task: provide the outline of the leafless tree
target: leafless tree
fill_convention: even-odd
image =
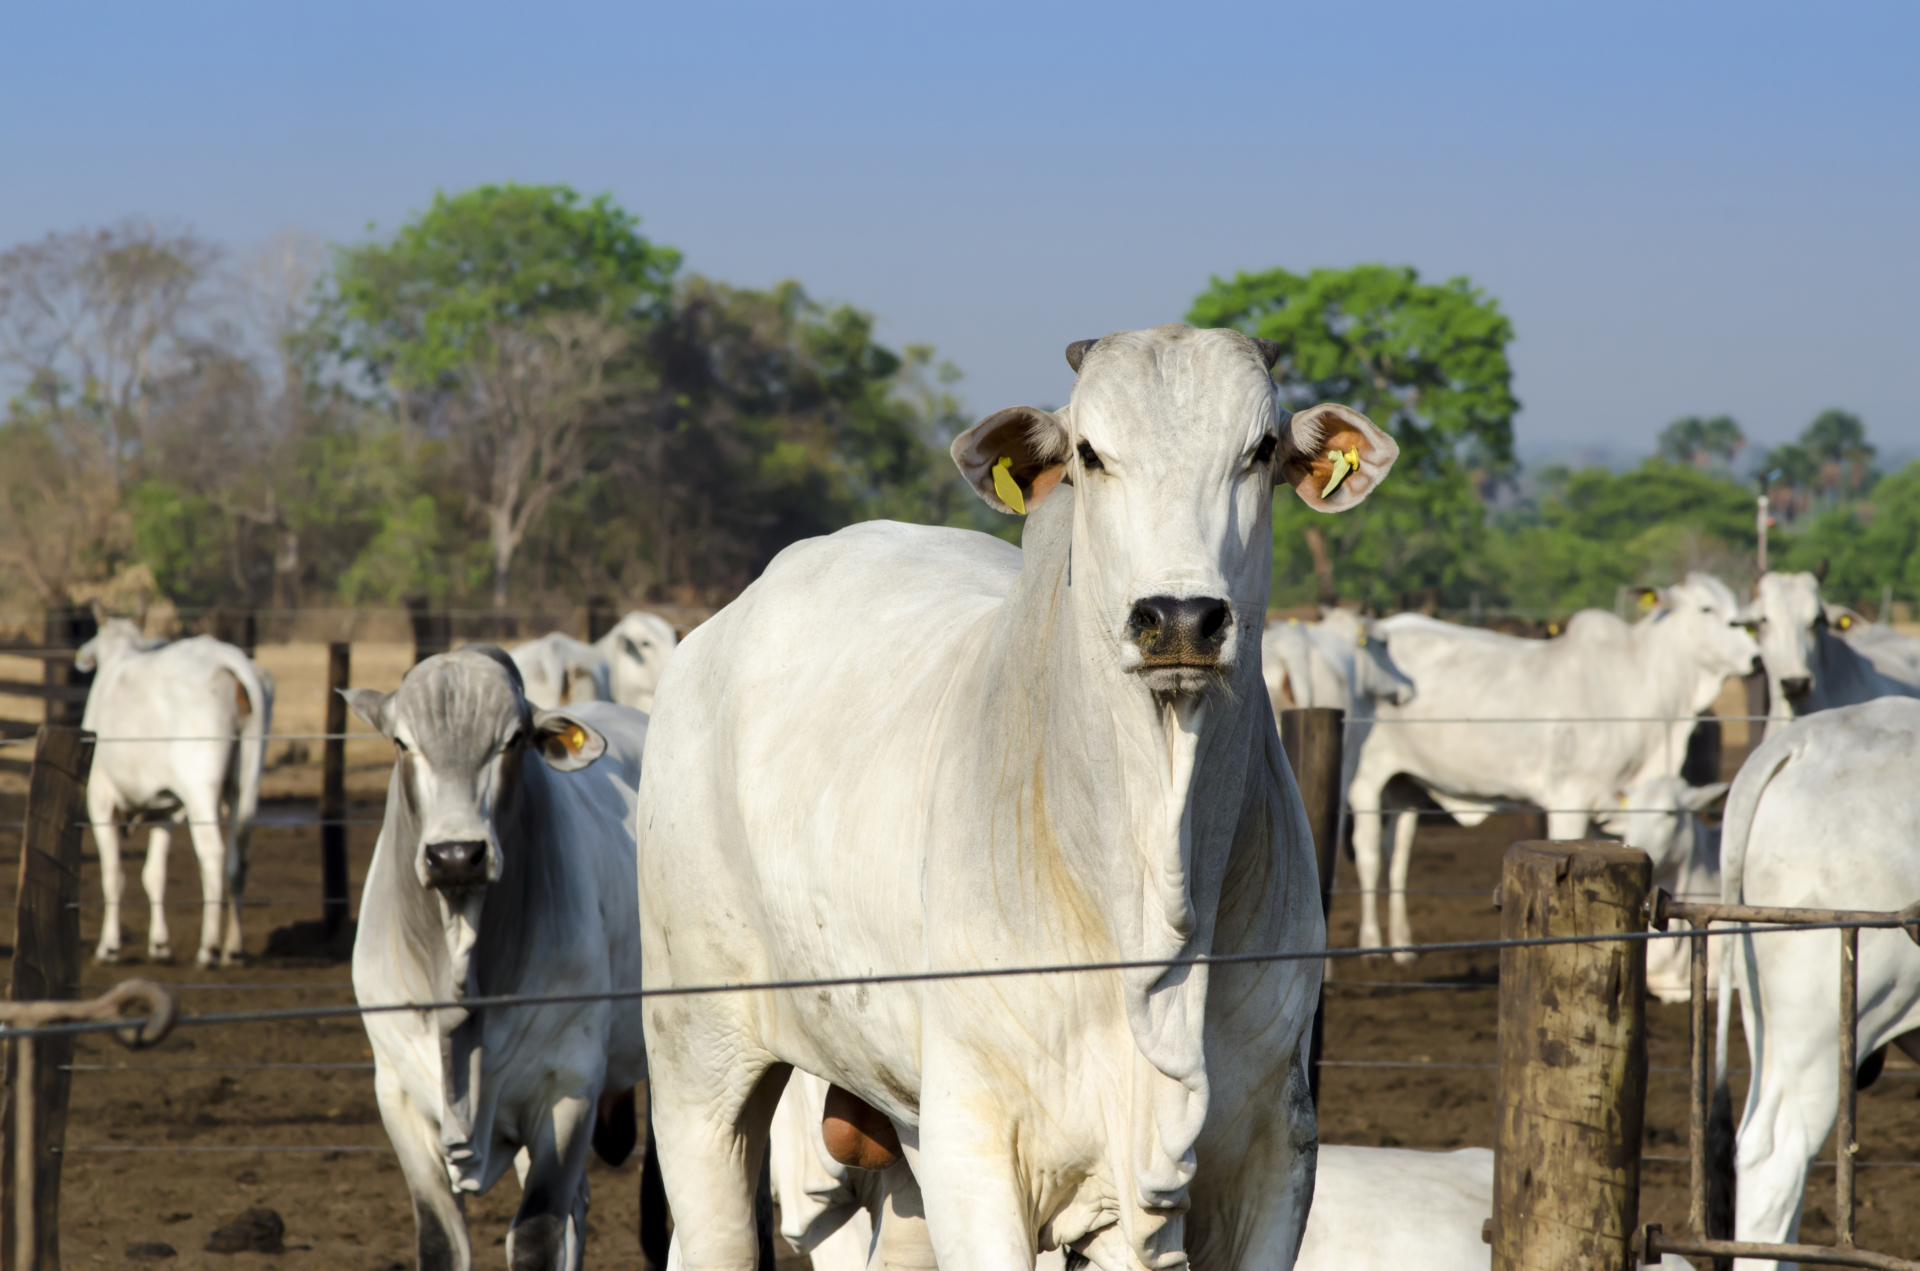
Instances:
[[[589,431],[598,420],[609,390],[607,369],[629,343],[629,333],[600,316],[578,313],[553,315],[522,325],[493,329],[484,347],[463,369],[464,393],[452,416],[455,440],[464,447],[471,478],[470,505],[486,526],[492,555],[494,607],[505,609],[513,557],[531,527],[559,493],[579,479]]]

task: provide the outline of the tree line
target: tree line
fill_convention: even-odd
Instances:
[[[813,299],[798,282],[744,289],[693,273],[608,196],[586,199],[565,187],[499,184],[439,197],[391,235],[333,249],[292,235],[243,255],[191,233],[140,223],[53,235],[0,254],[0,376],[10,389],[0,433],[0,610],[157,596],[182,608],[388,605],[419,596],[439,605],[548,608],[587,600],[722,604],[790,542],[872,517],[972,526],[1017,538],[1018,523],[989,514],[953,472],[945,447],[962,426],[956,370],[927,346],[878,343],[870,313]],[[1233,326],[1282,345],[1274,371],[1289,405],[1347,401],[1395,433],[1404,454],[1394,480],[1357,512],[1318,518],[1289,496],[1275,503],[1275,604],[1347,599],[1373,605],[1558,611],[1611,603],[1618,588],[1708,567],[1736,582],[1752,572],[1755,482],[1735,471],[1746,439],[1728,417],[1675,421],[1639,468],[1522,471],[1514,456],[1509,320],[1465,278],[1429,284],[1411,269],[1373,265],[1298,274],[1279,269],[1213,280],[1186,317],[1200,326]],[[1778,511],[1774,558],[1792,568],[1831,558],[1830,589],[1846,600],[1920,591],[1920,465],[1881,479],[1861,420],[1835,409],[1755,465]]]

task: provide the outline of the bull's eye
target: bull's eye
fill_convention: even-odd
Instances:
[[[403,753],[409,752],[410,748],[403,740],[396,736],[392,740],[394,745]]]
[[[1103,462],[1088,442],[1083,439],[1077,443],[1077,452],[1083,465],[1083,469],[1087,471],[1098,471],[1103,470],[1104,466]]]
[[[1264,465],[1270,462],[1277,447],[1278,440],[1276,435],[1269,433],[1264,436],[1258,444],[1253,455],[1253,461],[1256,466]]]

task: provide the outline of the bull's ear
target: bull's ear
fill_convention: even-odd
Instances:
[[[394,693],[364,688],[350,688],[338,690],[355,714],[371,727],[389,738],[393,736],[393,721],[391,709]]]
[[[576,716],[563,709],[536,711],[533,722],[533,743],[549,766],[558,771],[573,771],[589,766],[605,752],[607,745],[604,736]]]
[[[1001,512],[1024,513],[1037,506],[1065,475],[1068,452],[1068,428],[1062,415],[1024,406],[999,410],[956,437],[950,451],[963,476],[990,506]]]
[[[1303,501],[1319,512],[1340,512],[1359,504],[1383,480],[1400,453],[1396,442],[1359,412],[1337,404],[1321,404],[1293,415],[1283,429],[1283,445],[1279,471],[1282,479],[1293,486]]]

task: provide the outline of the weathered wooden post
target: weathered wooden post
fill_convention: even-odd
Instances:
[[[80,825],[94,748],[94,736],[71,727],[46,724],[39,732],[29,784],[19,870],[10,999],[15,1002],[68,1001],[78,997],[81,963],[78,902],[80,898]],[[0,1253],[7,1271],[58,1267],[58,1193],[74,1041],[71,1036],[12,1039],[6,1048],[10,1096],[0,1127],[8,1148],[0,1157],[16,1168],[3,1171],[5,1199],[0,1205]],[[18,1179],[32,1178],[32,1205],[16,1206]]]
[[[1336,868],[1340,819],[1344,710],[1317,707],[1282,710],[1279,718],[1281,740],[1307,812],[1318,864],[1324,916],[1329,915]],[[1312,1026],[1309,1053],[1309,1083],[1317,1105],[1320,1087],[1320,1063],[1323,1047],[1324,989]]]
[[[328,645],[329,654],[323,752],[323,784],[320,803],[321,843],[323,882],[323,934],[328,943],[337,938],[349,916],[346,808],[344,788],[345,759],[346,703],[342,693],[350,684],[350,643],[334,641]]]
[[[70,657],[48,657],[44,663],[43,680],[47,690],[43,719],[49,724],[77,726],[83,718],[85,697],[93,678],[92,672],[78,672]],[[98,624],[91,610],[71,608],[51,608],[44,615],[44,648],[50,653],[56,650],[77,649],[98,632]]]
[[[1645,1096],[1645,942],[1617,940],[1502,949],[1501,953],[1497,1116],[1492,1271],[1558,1271],[1572,1267],[1629,1271],[1638,1210],[1639,1168]],[[1536,841],[1515,843],[1506,854],[1501,891],[1502,939],[1615,935],[1644,931],[1651,864],[1644,853],[1608,841]]]
[[[429,607],[430,601],[424,597],[413,597],[407,601],[415,648],[414,665],[431,656],[448,651],[451,646],[451,616],[444,611],[436,612]]]
[[[608,634],[616,624],[619,616],[611,600],[604,596],[597,595],[589,599],[587,610],[587,641],[591,643],[596,642]]]

